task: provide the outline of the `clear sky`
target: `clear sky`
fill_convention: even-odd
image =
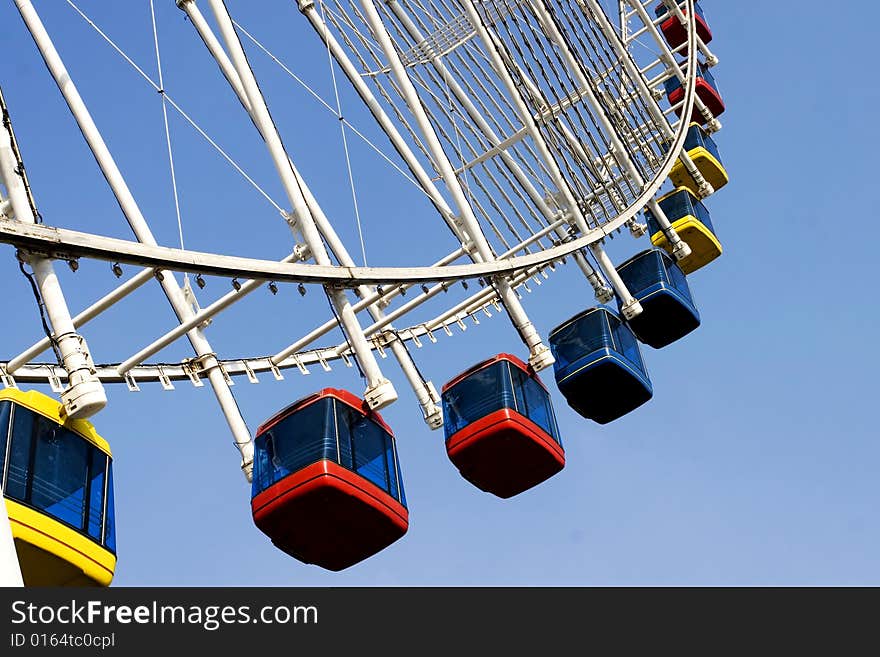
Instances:
[[[696,585],[880,585],[877,469],[880,464],[875,418],[878,310],[873,300],[874,244],[878,89],[873,62],[877,3],[860,0],[837,12],[818,2],[749,3],[706,1],[703,5],[720,63],[713,71],[727,106],[716,140],[732,182],[706,201],[725,255],[689,278],[702,318],[701,328],[664,350],[642,349],[655,390],[650,403],[604,427],[579,417],[556,391],[550,371],[542,376],[552,390],[568,464],[561,473],[517,497],[502,501],[464,482],[446,456],[441,432],[429,432],[395,362],[382,361],[401,398],[382,413],[397,436],[410,513],[409,533],[382,553],[338,574],[300,563],[278,551],[253,525],[238,455],[209,387],[143,385],[139,394],[111,385],[109,407],[92,420],[114,448],[119,563],[114,584],[135,586]],[[11,1],[0,6],[6,56],[0,78],[44,223],[126,238],[131,234]],[[179,244],[159,97],[64,1],[36,4],[160,243]],[[186,245],[192,249],[279,259],[290,249],[289,233],[274,209],[173,111],[171,125]],[[167,92],[279,203],[284,197],[267,154],[194,32],[171,0],[156,2]],[[247,48],[292,156],[359,263],[360,248],[337,120],[255,48]],[[352,164],[369,265],[426,264],[454,248],[427,202],[363,142],[351,136]],[[274,297],[262,290],[213,323],[207,333],[221,357],[273,354],[327,318],[327,304],[315,287],[304,298],[287,285]],[[228,1],[232,14],[323,97],[335,102],[326,51],[290,1]],[[172,327],[175,321],[157,286],[152,284],[83,330],[98,362],[118,362]],[[497,315],[414,353],[421,371],[439,387],[458,372],[501,350],[526,356],[509,322]],[[238,380],[233,390],[251,430],[284,405],[324,386],[363,390],[356,372],[337,365],[331,373],[287,374],[283,382]],[[157,77],[149,4],[81,0],[79,4],[150,76]],[[42,335],[35,304],[10,247],[2,246],[7,298],[1,360],[17,354]],[[557,273],[523,300],[543,336],[561,321],[594,303],[587,283],[574,270]],[[76,274],[58,266],[74,313],[117,283],[105,263],[84,263]],[[342,89],[343,113],[385,150],[391,152],[350,93]],[[199,298],[203,306],[230,289],[228,281],[212,280]],[[181,343],[158,356],[170,362],[192,354]],[[620,253],[646,248],[625,236],[614,243]]]

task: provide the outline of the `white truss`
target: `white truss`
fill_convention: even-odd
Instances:
[[[456,247],[434,265],[357,267],[281,144],[222,1],[210,0],[220,38],[192,0],[178,0],[268,147],[291,202],[290,220],[296,239],[289,257],[282,262],[171,248],[157,244],[30,1],[15,2],[70,107],[136,236],[132,241],[21,221],[9,202],[10,184],[0,193],[0,238],[33,262],[94,260],[142,268],[136,275],[68,320],[74,332],[155,277],[175,310],[179,326],[113,363],[89,364],[90,375],[101,384],[123,384],[135,392],[142,383],[158,383],[170,391],[179,383],[212,386],[242,454],[242,468],[249,473],[252,446],[229,389],[236,381],[280,380],[287,371],[303,374],[356,364],[371,375],[366,397],[383,381],[379,364],[390,353],[399,361],[430,425],[438,428],[436,391],[417,372],[409,349],[434,344],[494,314],[507,315],[529,350],[537,370],[553,361],[528,319],[521,297],[563,264],[576,263],[599,299],[631,298],[603,249],[604,240],[627,228],[638,234],[637,214],[648,207],[664,222],[654,199],[678,159],[695,172],[682,150],[686,126],[671,107],[661,108],[656,89],[673,74],[685,81],[684,116],[695,106],[705,112],[694,92],[695,61],[680,65],[659,34],[651,3],[620,1],[620,13],[612,21],[597,0],[389,0],[385,2],[334,0],[324,6],[301,0],[298,7],[357,92],[448,229]],[[334,314],[314,327],[299,327],[303,336],[292,343],[256,348],[254,354],[216,354],[205,336],[207,324],[257,288],[285,283],[322,286],[333,301]],[[60,392],[70,389],[75,372],[67,362],[41,362],[36,359],[59,340],[57,333],[0,362],[0,383],[47,383]],[[233,289],[201,309],[188,304],[173,272],[229,278]],[[419,306],[464,281],[475,288],[467,295],[450,296],[449,306],[430,320],[395,328]],[[185,337],[193,344],[194,356],[177,362],[146,362],[162,349]],[[666,2],[688,26],[688,52],[700,52],[709,63],[717,61],[674,2]],[[5,179],[24,175],[27,152],[4,170]],[[316,341],[341,326],[346,341],[322,347]],[[376,391],[376,408],[392,399]],[[6,121],[3,130],[14,143],[12,124]],[[680,4],[692,15],[692,0]]]

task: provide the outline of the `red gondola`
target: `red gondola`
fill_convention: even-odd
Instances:
[[[662,3],[655,6],[655,15],[659,18],[669,15],[660,25],[660,29],[669,46],[673,50],[685,44],[687,40],[687,31],[685,27],[677,17],[671,13],[667,7]],[[712,39],[712,33],[705,18],[703,11],[698,2],[695,2],[696,29],[697,35],[704,44],[708,44]],[[682,5],[681,10],[683,15],[687,16],[687,7]]]
[[[447,455],[464,478],[482,490],[503,498],[509,498],[539,484],[563,469],[565,462],[564,453],[549,393],[532,368],[513,355],[501,353],[478,364],[448,382],[442,390]]]
[[[696,90],[695,94],[706,106],[715,118],[719,116],[725,111],[725,106],[720,94],[717,89],[717,84],[707,65],[702,62],[697,62]],[[684,97],[684,89],[679,79],[675,75],[664,82],[669,104],[675,107],[676,115],[681,116],[682,109],[680,103]],[[707,120],[697,108],[695,103],[690,121],[705,125]],[[687,64],[683,61],[679,66],[684,70]]]
[[[326,388],[287,407],[260,426],[256,435],[251,507],[255,524],[281,550],[301,561],[338,571],[364,560],[401,538],[408,530],[408,514],[393,434],[379,415],[369,410],[363,400],[344,390]]]

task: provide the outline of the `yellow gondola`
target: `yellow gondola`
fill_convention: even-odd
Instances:
[[[722,254],[722,246],[715,235],[709,212],[703,203],[686,187],[680,187],[658,199],[658,204],[666,215],[674,230],[690,246],[691,254],[676,263],[684,274],[689,274],[704,266]],[[645,213],[652,244],[671,253],[672,249],[652,212],[646,209]]]
[[[709,134],[697,123],[691,123],[685,140],[684,149],[704,178],[716,191],[729,182],[729,177],[722,163],[716,144]],[[694,195],[699,196],[699,188],[694,180],[680,160],[677,160],[670,173],[669,177],[675,187],[686,187],[692,191]]]
[[[25,586],[109,586],[116,567],[112,461],[111,448],[88,421],[65,418],[62,404],[38,391],[0,390],[0,458],[4,499]]]

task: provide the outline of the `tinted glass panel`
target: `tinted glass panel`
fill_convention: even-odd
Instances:
[[[631,330],[625,324],[615,319],[611,321],[616,322],[614,330],[618,345],[618,352],[639,370],[645,373],[644,365],[641,356],[637,340]]]
[[[717,86],[714,77],[707,66],[705,66],[702,62],[698,62],[697,69],[698,67],[698,77],[702,77],[711,87],[717,91]]]
[[[11,402],[4,401],[0,403],[0,485],[2,485],[3,477],[3,471],[5,467],[5,461],[9,429]]]
[[[561,369],[600,349],[607,348],[614,348],[612,337],[607,324],[606,313],[603,309],[599,309],[583,316],[552,332],[549,338],[552,353],[556,359],[556,369]]]
[[[112,463],[110,463],[108,469],[107,480],[108,478],[107,491],[105,529],[105,534],[104,543],[107,548],[115,553],[116,549],[115,518],[115,510]]]
[[[664,88],[667,95],[671,95],[675,91],[681,88],[681,82],[677,76],[673,76],[664,82]],[[684,67],[682,70],[685,71]]]
[[[714,234],[714,230],[709,213],[705,205],[686,190],[681,190],[657,202],[671,223],[688,216],[693,216]],[[649,209],[644,211],[650,234],[654,234],[660,230],[659,224]]]
[[[96,450],[92,450],[89,477],[89,493],[87,528],[88,534],[96,540],[101,541],[104,489],[104,480],[107,460],[107,456]]]
[[[688,299],[692,301],[692,297],[687,280],[685,275],[677,264],[673,262],[667,262],[667,273],[672,285]]]
[[[442,396],[443,404],[445,434],[449,437],[469,424],[503,408],[516,408],[510,380],[508,361],[501,360],[470,374],[444,392]]]
[[[560,443],[559,434],[549,394],[541,385],[525,372],[512,365],[510,369],[514,383],[518,412],[525,416],[540,427],[558,443]]]
[[[89,446],[85,441],[74,437],[66,430],[42,416],[36,416],[34,422],[35,454],[29,504],[79,529],[85,529],[85,487],[88,480]]]
[[[6,488],[5,495],[21,501],[27,501],[28,495],[28,482],[31,477],[31,448],[34,419],[33,413],[22,407],[16,406],[13,412],[13,433],[12,437]]]
[[[707,228],[714,234],[715,230],[711,220],[709,212],[705,205],[700,201],[696,201],[693,206],[696,218]]]
[[[335,423],[337,428],[339,456],[338,460],[339,464],[350,470],[354,470],[352,447],[352,439],[350,427],[350,420],[345,411],[352,412],[352,409],[346,405],[334,402],[333,407],[335,415]]]
[[[393,437],[378,423],[358,410],[336,399],[335,404],[340,447],[341,452],[349,454],[350,464],[342,463],[355,473],[374,484],[406,506],[402,482],[399,477],[399,465],[396,458],[396,451]]]
[[[389,487],[388,492],[396,499],[401,500],[400,488],[400,484],[398,476],[398,470],[396,466],[396,458],[394,446],[390,439],[386,441],[385,460],[387,464],[388,472]]]
[[[693,204],[694,198],[687,190],[680,190],[659,201],[658,205],[665,214],[671,223],[683,217],[694,214]]]
[[[393,492],[391,487],[388,464],[386,460],[386,453],[391,444],[386,432],[378,425],[352,409],[349,416],[353,447],[354,463],[354,471],[389,494]]]
[[[399,494],[398,501],[405,507],[407,507],[407,504],[404,484],[402,476],[399,472],[399,462],[395,461],[398,463],[398,471],[399,475],[398,478],[399,490]]]
[[[16,404],[13,411],[13,432],[6,495],[69,525],[97,542],[101,542],[102,518],[104,511],[104,479],[108,461],[106,454],[80,436],[53,421]],[[112,527],[112,500],[108,499],[107,524]]]
[[[660,3],[655,8],[655,16],[659,17],[663,16],[669,12],[668,8],[664,4]],[[701,8],[699,4],[695,2],[694,5],[696,14],[702,17],[704,16],[703,10]],[[681,12],[686,15],[687,7],[680,4]]]
[[[618,268],[618,272],[631,294],[638,296],[642,292],[659,283],[666,282],[665,270],[663,266],[662,256],[659,250],[653,249],[639,254]],[[619,296],[617,305],[621,304]]]
[[[716,144],[710,135],[699,125],[696,124],[689,127],[684,146],[685,150],[689,151],[695,148],[703,147],[721,163],[721,159]]]
[[[286,476],[322,459],[337,460],[336,436],[334,429],[332,399],[322,399],[294,412],[257,437],[255,443],[254,473],[252,491],[255,495]]]

